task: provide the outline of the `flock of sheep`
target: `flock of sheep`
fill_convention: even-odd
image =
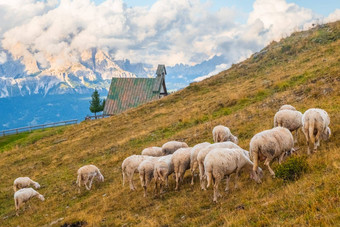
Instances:
[[[320,139],[327,140],[330,136],[331,132],[329,127],[330,119],[326,111],[314,108],[308,110],[303,114],[290,105],[283,105],[275,115],[274,120],[274,128],[257,133],[250,141],[249,152],[238,146],[238,139],[230,132],[229,128],[221,125],[216,126],[213,130],[213,144],[206,142],[200,143],[190,148],[185,142],[173,141],[167,142],[161,147],[153,147],[145,148],[140,155],[133,155],[126,158],[122,164],[123,186],[128,179],[131,191],[136,189],[133,182],[133,175],[138,171],[141,184],[144,190],[144,198],[147,194],[147,187],[153,179],[155,183],[155,194],[163,193],[164,187],[168,187],[168,178],[173,172],[176,185],[174,189],[178,191],[183,180],[186,170],[191,169],[191,183],[193,186],[195,173],[199,168],[199,176],[201,189],[204,190],[213,184],[214,193],[213,200],[215,203],[220,195],[218,188],[222,179],[226,178],[226,186],[225,191],[229,191],[229,183],[230,175],[235,173],[235,188],[238,187],[237,183],[239,174],[242,169],[248,171],[251,179],[260,184],[263,176],[263,171],[258,165],[259,161],[263,161],[272,176],[275,177],[275,172],[270,168],[270,163],[277,158],[280,164],[287,157],[295,152],[292,132],[296,130],[295,137],[295,142],[297,141],[298,129],[301,128],[305,136],[308,148],[307,153],[316,152],[317,148],[320,144]],[[36,189],[41,188],[39,184],[27,177],[19,177],[14,182],[14,197],[17,214],[20,207],[31,198],[37,197],[44,202],[44,196],[40,194],[32,188],[27,188],[32,184]],[[90,191],[94,177],[104,182],[104,178],[99,169],[93,165],[87,165],[80,168],[77,173],[77,184],[79,188],[83,185]]]

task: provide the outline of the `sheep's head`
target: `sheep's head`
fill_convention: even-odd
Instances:
[[[38,189],[40,188],[40,184],[36,182],[35,181],[34,186],[37,190]]]
[[[44,201],[45,199],[43,195],[39,194],[38,197],[41,201]]]
[[[98,179],[99,177],[99,181],[104,182],[104,178],[102,174],[99,174]]]
[[[261,179],[263,178],[263,172],[261,168],[259,166],[256,171],[252,170],[250,173],[250,178],[254,180],[257,183],[262,183]]]
[[[283,162],[286,158],[290,157],[290,156],[295,154],[297,150],[301,149],[299,148],[291,148],[290,150],[285,152],[283,159]]]
[[[329,127],[328,126],[324,132],[323,132],[321,136],[323,140],[327,141],[330,137],[331,135],[331,131]]]

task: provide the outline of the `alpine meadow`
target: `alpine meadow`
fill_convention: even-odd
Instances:
[[[273,42],[244,61],[234,65],[229,69],[200,82],[194,83],[183,89],[163,98],[107,118],[82,122],[76,125],[59,127],[0,137],[0,226],[35,226],[62,225],[66,223],[85,223],[89,226],[279,226],[337,226],[340,222],[340,49],[340,21],[328,24],[318,25],[307,31],[297,32],[277,42]],[[216,125],[227,125],[239,141],[239,146],[249,151],[249,142],[256,133],[273,128],[273,117],[283,104],[290,104],[303,113],[310,108],[321,108],[328,112],[330,118],[331,138],[327,141],[322,141],[317,153],[307,156],[306,140],[300,128],[298,141],[294,146],[301,148],[280,166],[276,161],[271,166],[277,173],[287,162],[297,166],[300,160],[305,166],[304,171],[296,179],[288,180],[279,176],[272,178],[266,166],[259,162],[264,174],[261,185],[251,180],[247,172],[242,172],[239,181],[239,190],[232,187],[229,192],[222,192],[217,204],[212,201],[213,189],[202,191],[196,176],[194,186],[190,185],[191,178],[190,171],[186,172],[180,191],[174,191],[175,182],[171,175],[169,179],[169,188],[159,196],[153,195],[153,181],[148,189],[148,196],[144,198],[138,174],[133,175],[137,190],[131,192],[128,185],[123,186],[121,165],[124,159],[133,154],[140,154],[145,147],[162,146],[165,142],[173,140],[186,142],[190,147],[203,142],[213,142],[212,131]],[[46,199],[42,202],[35,198],[29,201],[16,217],[13,197],[13,180],[22,175],[29,176],[41,185],[39,191]],[[76,182],[78,168],[88,164],[97,165],[105,179],[104,183],[95,180],[89,192],[83,187],[79,194]]]

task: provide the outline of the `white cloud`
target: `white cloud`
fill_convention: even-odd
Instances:
[[[0,0],[0,37],[3,48],[8,50],[16,59],[21,59],[31,73],[39,70],[38,65],[43,68],[62,69],[77,63],[81,57],[82,52],[91,48],[101,48],[116,59],[129,59],[133,62],[144,62],[156,65],[160,63],[168,65],[174,65],[178,63],[192,64],[199,63],[216,55],[223,55],[228,65],[236,62],[249,56],[262,48],[272,40],[281,38],[313,21],[320,16],[315,14],[310,10],[303,8],[293,3],[288,3],[284,0],[256,0],[246,24],[236,23],[238,15],[232,8],[222,8],[216,12],[209,11],[209,2],[205,3],[198,0],[159,0],[150,7],[136,7],[128,8],[122,0],[107,0],[98,5],[89,0],[48,0],[44,1],[32,0],[18,0],[10,1]],[[340,14],[336,10],[330,20]]]
[[[332,22],[336,22],[334,21],[340,20],[340,9],[337,9],[332,13],[326,18],[325,17],[325,22],[327,23]]]
[[[7,60],[7,56],[5,52],[0,52],[0,64],[2,64],[6,62]]]

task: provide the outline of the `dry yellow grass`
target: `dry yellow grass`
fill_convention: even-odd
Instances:
[[[304,32],[296,33],[278,43],[272,43],[262,51],[232,68],[202,82],[193,84],[186,88],[160,100],[152,102],[110,118],[87,122],[63,128],[34,132],[0,147],[0,226],[41,226],[62,218],[57,225],[67,222],[84,221],[94,226],[136,225],[145,226],[181,226],[204,225],[210,226],[227,225],[235,226],[252,225],[258,226],[269,225],[340,225],[340,197],[339,192],[340,167],[339,128],[340,92],[340,22]],[[151,193],[148,198],[144,198],[137,176],[134,181],[138,187],[137,192],[130,192],[128,186],[122,188],[121,163],[127,156],[140,153],[143,148],[150,146],[160,146],[168,140],[183,140],[191,146],[204,141],[212,141],[211,131],[216,124],[223,124],[231,128],[232,133],[238,135],[242,147],[248,149],[251,137],[256,133],[272,127],[274,114],[282,104],[292,104],[302,112],[312,107],[324,108],[329,114],[331,119],[332,138],[327,143],[323,142],[319,152],[307,159],[311,169],[294,183],[285,183],[279,179],[271,179],[266,169],[263,184],[258,185],[251,181],[243,174],[240,181],[240,190],[231,190],[230,194],[225,194],[218,204],[212,203],[212,190],[201,192],[197,183],[191,188],[188,175],[180,192],[172,191],[174,181],[170,179],[170,190],[160,197],[155,199]],[[13,180],[20,176],[29,176],[40,183],[43,187],[38,191],[45,195],[46,202],[30,201],[30,206],[19,217],[15,217],[12,186]],[[100,168],[105,178],[104,184],[95,182],[92,190],[78,193],[75,185],[77,168],[90,162]],[[307,149],[301,132],[298,144],[301,148],[299,155],[304,155]]]

